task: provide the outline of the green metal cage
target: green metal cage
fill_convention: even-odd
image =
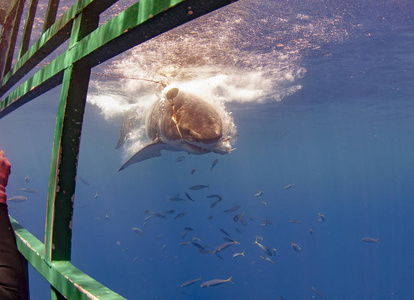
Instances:
[[[15,220],[10,217],[16,236],[18,248],[25,258],[51,285],[51,299],[126,299],[82,272],[71,264],[71,252],[72,224],[77,166],[84,111],[90,76],[92,68],[129,49],[171,29],[233,2],[232,0],[142,0],[134,4],[103,25],[99,26],[100,14],[116,3],[118,0],[78,0],[56,21],[59,0],[49,0],[41,37],[29,48],[35,13],[38,5],[38,0],[30,0],[17,58],[13,58],[16,46],[25,0],[11,0],[0,12],[1,30],[0,41],[0,118],[57,86],[61,86],[51,159],[48,188],[45,237],[45,243],[41,242]],[[14,87],[24,76],[67,40],[70,40],[68,49],[18,86]]]

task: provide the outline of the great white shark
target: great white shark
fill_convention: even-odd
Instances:
[[[164,91],[164,99],[156,101],[147,111],[145,124],[147,136],[152,142],[145,146],[132,156],[119,170],[123,170],[133,164],[152,158],[157,157],[161,155],[161,150],[174,151],[184,151],[190,154],[203,154],[211,152],[222,154],[230,153],[233,149],[231,147],[231,136],[224,132],[229,120],[223,120],[223,114],[210,103],[195,95],[187,92],[181,91],[175,87],[166,88]],[[117,148],[123,144],[130,127],[134,125],[134,117],[130,115],[125,118],[121,131],[120,139]],[[231,125],[234,126],[231,118]]]

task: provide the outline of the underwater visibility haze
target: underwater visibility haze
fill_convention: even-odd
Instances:
[[[411,299],[414,273],[414,201],[414,83],[414,7],[410,1],[385,0],[361,1],[241,0],[144,43],[94,68],[86,106],[79,159],[73,225],[72,262],[79,269],[127,299]],[[13,167],[6,193],[18,201],[9,201],[10,214],[39,239],[43,240],[50,158],[60,86],[0,120],[0,143]],[[145,135],[145,117],[151,104],[160,100],[167,84],[208,101],[220,114],[233,151],[224,155],[209,153],[201,155],[163,151],[161,156],[139,162],[117,172],[131,156],[150,141]],[[30,287],[32,300],[50,298],[49,285],[31,268]],[[125,144],[116,150],[124,114],[134,110],[134,130],[125,136]],[[120,1],[119,10],[134,2]]]

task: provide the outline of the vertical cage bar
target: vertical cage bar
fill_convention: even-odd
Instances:
[[[37,7],[38,3],[38,0],[31,0],[28,11],[25,24],[21,45],[19,53],[18,58],[19,59],[25,54],[28,49],[29,44],[31,35]]]
[[[8,48],[6,56],[4,62],[2,77],[11,69],[11,67],[14,51],[18,33],[20,24],[21,18],[23,11],[25,0],[19,0],[15,14],[13,24],[13,28],[11,32]]]
[[[59,2],[59,0],[49,0],[49,1],[45,17],[44,22],[43,30],[42,31],[43,33],[52,26],[55,21],[57,13]]]
[[[46,241],[45,246],[46,258],[50,260],[70,260],[72,220],[73,207],[77,162],[80,134],[87,89],[89,78],[89,70],[78,64],[66,69],[64,75],[59,103],[52,154],[51,168],[49,180],[46,225]]]
[[[58,110],[52,154],[51,166],[49,180],[46,224],[45,253],[47,259],[51,260],[65,260],[70,261],[73,207],[77,166],[83,117],[90,76],[90,67],[78,61],[64,71],[64,75],[62,84]],[[98,26],[99,16],[91,10],[85,10],[75,19],[73,24],[70,42],[71,46]],[[71,61],[75,61],[72,57]]]

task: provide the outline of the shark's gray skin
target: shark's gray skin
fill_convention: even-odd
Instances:
[[[127,161],[119,170],[120,171],[133,164],[161,155],[161,150],[176,151],[185,151],[190,154],[203,154],[211,152],[222,154],[230,153],[232,151],[230,141],[230,137],[223,135],[223,121],[220,113],[214,106],[200,98],[192,94],[180,91],[176,88],[171,88],[165,95],[168,100],[156,101],[150,108],[146,117],[146,132],[147,136],[152,142],[140,150]]]

